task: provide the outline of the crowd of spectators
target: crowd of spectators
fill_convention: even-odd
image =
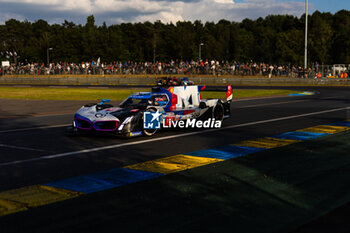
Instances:
[[[136,62],[132,61],[124,62],[117,61],[112,63],[107,63],[98,61],[75,63],[62,62],[54,63],[50,63],[48,67],[43,63],[19,63],[4,67],[0,67],[0,75],[88,75],[92,74],[97,75],[128,74],[150,74],[165,75],[184,74],[188,75],[195,74],[203,74],[220,76],[221,75],[246,76],[266,76],[270,78],[274,76],[295,77],[304,78],[302,77],[316,78],[327,77],[331,72],[330,67],[322,68],[316,63],[306,73],[301,66],[293,65],[282,65],[252,62],[243,63],[235,61],[231,62],[226,61],[208,60],[177,61],[172,60],[169,62]],[[344,71],[344,76],[348,77],[348,71]],[[336,74],[340,77],[340,72]]]

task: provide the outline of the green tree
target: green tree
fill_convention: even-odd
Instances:
[[[303,60],[303,47],[301,46],[304,42],[304,38],[303,36],[304,34],[302,30],[295,29],[288,31],[279,33],[277,36],[276,45],[276,52],[277,58],[278,56],[277,62],[281,64],[291,63],[296,64],[302,64]]]
[[[334,15],[333,20],[334,41],[332,47],[332,53],[333,63],[344,64],[350,64],[350,40],[349,36],[350,26],[350,11],[345,10],[341,10]]]
[[[316,11],[310,18],[309,44],[310,51],[310,55],[313,61],[317,61],[322,64],[329,64],[331,61],[331,50],[333,37],[333,33],[331,25],[332,23],[331,21],[327,21],[320,12]]]
[[[198,59],[199,55],[199,43],[205,43],[201,48],[202,59],[233,60],[245,62],[252,61],[274,63],[303,63],[304,49],[304,26],[305,14],[299,18],[288,15],[271,15],[256,20],[244,19],[241,23],[221,20],[217,23],[196,21],[192,22],[188,21],[166,24],[160,21],[139,23],[125,23],[107,26],[105,22],[100,26],[95,25],[95,16],[89,15],[84,26],[65,21],[61,24],[49,24],[44,20],[37,20],[36,22],[20,21],[13,19],[6,21],[4,25],[0,25],[0,50],[3,54],[7,51],[19,54],[18,62],[45,62],[47,49],[51,47],[50,58],[55,62],[59,61],[76,62],[96,60],[100,57],[103,62],[124,61],[152,61],[153,59],[161,61]],[[310,16],[309,33],[309,64],[317,61],[321,63],[350,63],[350,38],[347,34],[350,30],[350,12],[345,9],[334,14],[315,12]],[[6,55],[2,55],[1,59],[6,59]],[[13,56],[10,61],[14,61]]]

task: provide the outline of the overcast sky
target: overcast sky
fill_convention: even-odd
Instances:
[[[192,21],[199,20],[203,22],[210,21],[216,22],[222,19],[239,22],[245,18],[256,19],[259,17],[264,17],[270,14],[288,14],[300,17],[305,11],[305,0],[0,0],[0,24],[4,24],[6,20],[13,18],[23,21],[26,20],[33,22],[39,19],[43,19],[51,23],[56,23],[61,24],[65,20],[72,21],[77,24],[85,24],[87,16],[94,14],[96,20],[96,24],[100,25],[105,21],[107,25],[116,24],[124,22],[140,22],[161,20],[163,22],[174,22],[188,20]],[[316,10],[323,12],[330,12],[334,13],[342,9],[350,10],[350,0],[309,0],[310,14]]]

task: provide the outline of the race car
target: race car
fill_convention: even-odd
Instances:
[[[167,128],[174,122],[196,119],[205,120],[209,119],[214,121],[221,122],[226,118],[230,117],[230,103],[232,99],[232,87],[228,85],[226,95],[226,100],[214,99],[201,99],[200,91],[204,90],[205,86],[174,86],[167,89],[159,87],[152,88],[152,92],[140,92],[132,95],[127,98],[117,107],[108,104],[109,100],[105,99],[99,103],[88,104],[83,106],[75,113],[73,122],[71,127],[67,128],[67,133],[96,132],[112,133],[112,134],[124,137],[142,136],[141,135],[151,136],[155,134],[159,128]],[[151,113],[153,117],[159,117],[159,121],[160,127],[153,128],[149,128],[145,126],[146,113]]]
[[[157,86],[185,86],[194,85],[194,82],[190,80],[186,77],[182,78],[172,77],[160,77],[156,79],[156,82]]]

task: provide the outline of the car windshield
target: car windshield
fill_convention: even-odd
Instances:
[[[120,107],[125,108],[139,108],[146,107],[150,102],[149,103],[150,99],[148,98],[140,98],[130,97],[124,101],[120,104]]]

